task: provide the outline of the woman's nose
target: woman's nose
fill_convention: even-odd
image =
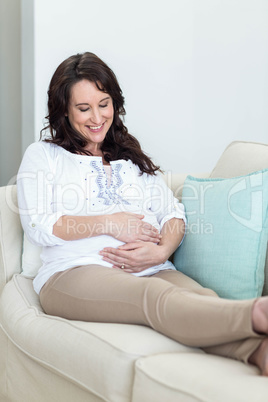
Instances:
[[[94,124],[98,125],[102,123],[102,119],[101,114],[99,109],[95,109],[93,110],[92,111],[91,120]]]

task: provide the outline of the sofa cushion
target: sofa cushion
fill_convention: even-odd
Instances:
[[[210,175],[211,178],[229,178],[237,176],[243,175],[268,168],[268,145],[259,143],[251,142],[235,141],[228,145],[228,146],[223,153],[212,171]]]
[[[0,188],[0,292],[7,281],[11,279],[12,275],[16,272],[19,273],[21,269],[22,238],[22,229],[18,212],[16,190],[16,185],[5,186]]]
[[[111,402],[124,402],[131,399],[134,371],[134,364],[139,357],[160,353],[197,351],[195,353],[204,353],[200,350],[186,347],[166,337],[147,327],[133,325],[98,323],[93,323],[67,320],[57,317],[44,314],[40,305],[38,295],[33,291],[32,280],[16,274],[11,281],[6,285],[0,299],[0,309],[1,325],[11,342],[26,355],[48,369],[73,382],[79,387],[88,390],[99,397]]]
[[[221,357],[209,355],[186,353],[183,354],[176,353],[172,354],[163,354],[149,357],[141,358],[137,361],[135,369],[136,373],[134,382],[132,402],[148,401],[161,402],[165,401],[172,402],[182,401],[185,402],[198,402],[202,401],[225,402],[229,401],[242,402],[263,402],[267,401],[268,389],[268,382],[266,377],[260,377],[258,368],[237,361]]]
[[[247,299],[260,296],[262,292],[264,281],[264,271],[268,234],[268,169],[243,176],[227,179],[200,179],[189,176],[185,181],[182,201],[186,209],[188,224],[187,234],[183,243],[175,253],[174,258],[174,263],[177,269],[199,282],[202,286],[210,288],[217,292],[219,296],[234,299]]]
[[[32,244],[24,233],[23,239],[23,243],[22,264],[22,274],[28,277],[32,277],[33,278],[37,275],[38,271],[42,265],[41,256],[42,248],[43,247]]]
[[[210,175],[211,178],[228,178],[243,175],[268,168],[268,145],[254,142],[235,141],[227,146]],[[268,252],[266,256],[265,273],[265,277],[263,293],[264,295],[268,295]]]

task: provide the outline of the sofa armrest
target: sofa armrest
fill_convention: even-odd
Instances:
[[[15,273],[19,273],[21,270],[21,263],[22,247],[23,231],[21,226],[17,203],[17,190],[15,185],[0,187],[0,294],[5,284],[12,278]]]

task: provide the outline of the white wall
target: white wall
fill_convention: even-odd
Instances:
[[[35,112],[38,107],[39,99],[35,100],[35,78],[37,71],[34,57],[35,55],[35,39],[38,28],[35,30],[35,16],[34,12],[35,10],[34,6],[35,2],[34,0],[21,0],[21,52],[22,56],[21,65],[22,87],[21,107],[22,111],[22,149],[23,151],[35,140],[37,129],[41,125],[41,121],[35,120]]]
[[[145,150],[166,170],[191,172],[211,170],[225,147],[233,140],[268,142],[268,0],[138,0],[132,1],[112,0],[36,0],[34,10],[34,40],[32,44],[34,99],[33,103],[34,119],[32,137],[38,139],[46,111],[46,91],[52,74],[59,63],[72,54],[88,50],[94,52],[106,61],[116,73],[125,95],[127,112],[126,123],[130,132],[137,136]],[[32,0],[23,0],[24,6],[32,4]]]
[[[20,0],[0,0],[0,93],[0,186],[5,186],[16,173],[21,159],[21,101],[20,46]]]

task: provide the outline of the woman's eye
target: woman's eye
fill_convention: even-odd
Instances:
[[[104,108],[108,106],[108,102],[107,104],[101,105],[99,106],[102,108]]]
[[[85,112],[89,110],[89,108],[85,109],[80,109],[81,112]]]

